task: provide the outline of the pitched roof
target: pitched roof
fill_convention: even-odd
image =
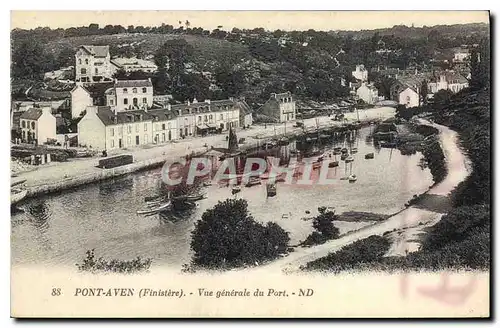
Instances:
[[[152,87],[152,83],[151,80],[147,79],[149,80],[117,80],[114,87],[119,88],[138,87]]]
[[[109,46],[103,46],[85,45],[80,46],[89,53],[95,56],[96,57],[107,57],[108,54],[109,56]]]
[[[106,90],[113,87],[114,83],[115,82],[104,82],[100,83],[87,83],[82,86],[84,89],[88,91],[92,98],[101,97],[105,94]]]
[[[188,103],[173,105],[171,106],[171,110],[176,112],[181,111],[181,115],[186,114],[190,114],[190,109],[192,113],[205,113],[221,111],[226,110],[226,107],[231,107],[235,105],[235,101],[228,99],[225,100],[218,100],[210,101],[210,103],[206,102],[195,102],[187,104]]]
[[[23,114],[19,117],[22,119],[34,120],[38,120],[38,119],[43,113],[42,109],[38,108],[30,108],[30,109],[22,113]]]
[[[240,115],[244,115],[252,113],[252,111],[249,105],[243,100],[241,100],[237,102],[238,107],[240,108]]]
[[[103,122],[103,124],[107,126],[112,125],[127,123],[142,121],[151,121],[153,118],[149,113],[143,110],[135,110],[125,111],[114,113],[109,106],[101,106],[97,108],[97,115],[99,119]],[[114,121],[116,116],[116,122]]]

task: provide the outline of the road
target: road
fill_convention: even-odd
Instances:
[[[216,147],[227,147],[226,134],[203,137],[191,138],[160,145],[146,145],[141,147],[111,151],[107,154],[112,155],[124,153],[133,154],[135,162],[145,161],[154,158],[163,157],[167,160],[181,157],[196,150],[203,149],[205,144]],[[77,159],[66,162],[53,162],[42,166],[38,166],[33,170],[19,173],[18,176],[26,180],[25,186],[28,188],[48,184],[65,179],[71,178],[93,173],[102,170],[96,167],[99,158],[85,158],[83,159]],[[283,124],[254,125],[249,129],[237,131],[238,138],[246,138],[250,143],[262,138],[271,137],[276,134],[281,134],[285,132],[290,133],[301,129],[292,127],[292,123],[288,123],[287,125]],[[385,119],[394,116],[395,109],[388,107],[382,107],[358,111],[360,121],[370,120]],[[332,121],[330,117],[324,116],[305,120],[304,121],[305,128],[314,129],[318,126],[322,127],[338,125],[342,123]],[[357,112],[345,114],[348,122],[352,122],[357,120]]]
[[[332,240],[320,245],[307,248],[298,247],[289,255],[271,263],[258,267],[246,269],[247,270],[262,270],[267,272],[272,271],[297,272],[299,268],[307,263],[326,256],[331,253],[337,251],[343,247],[354,242],[368,237],[374,235],[381,235],[387,231],[411,229],[424,226],[438,221],[443,214],[431,211],[411,206],[384,221],[347,234],[338,239]],[[468,165],[468,159],[458,145],[458,140],[457,133],[447,127],[421,120],[421,123],[431,125],[439,130],[440,142],[445,156],[446,164],[448,168],[448,174],[442,182],[434,186],[429,190],[428,194],[442,196],[447,195],[462,181],[470,174],[470,165]],[[400,247],[408,247],[404,244],[409,240],[400,240],[393,246],[392,253],[401,253]]]

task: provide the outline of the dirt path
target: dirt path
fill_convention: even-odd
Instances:
[[[281,270],[287,272],[293,272],[309,262],[326,256],[330,253],[338,250],[344,246],[373,235],[381,235],[387,231],[400,231],[409,230],[412,232],[406,235],[407,238],[401,238],[394,243],[390,251],[393,254],[400,254],[409,251],[413,251],[407,247],[412,246],[408,241],[408,236],[414,236],[419,227],[431,225],[438,221],[443,214],[421,209],[414,206],[411,206],[382,222],[361,229],[347,234],[339,239],[332,240],[324,244],[308,248],[296,248],[294,252],[283,258],[266,265],[248,270]],[[429,194],[436,195],[447,195],[462,181],[470,174],[470,167],[466,156],[457,144],[458,140],[457,133],[447,127],[431,123],[427,121],[421,120],[421,123],[430,125],[436,128],[440,131],[440,140],[448,168],[448,175],[442,182],[430,189]]]

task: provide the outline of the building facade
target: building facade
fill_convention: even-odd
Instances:
[[[52,115],[51,111],[52,111],[51,107],[36,108],[32,108],[24,112],[20,117],[21,138],[23,142],[28,143],[36,142],[38,144],[42,144],[56,139],[56,117]]]
[[[454,93],[456,93],[469,86],[468,81],[465,77],[460,74],[453,72],[444,72],[440,74],[439,73],[439,77],[428,83],[429,93],[433,94],[438,92],[440,90],[449,90]]]
[[[356,90],[356,95],[366,103],[369,104],[374,104],[378,102],[379,100],[378,91],[373,85],[364,83]]]
[[[412,107],[416,107],[420,105],[420,98],[419,89],[415,89],[410,87],[407,87],[399,93],[399,104],[405,105],[407,108]]]
[[[112,66],[112,70],[117,71],[122,70],[128,73],[140,71],[148,73],[152,73],[156,72],[158,68],[154,62],[137,58],[113,58],[111,61]]]
[[[115,107],[119,111],[146,109],[153,107],[153,86],[150,78],[147,80],[117,80],[112,88],[109,88],[105,93],[107,106]]]
[[[100,82],[111,78],[113,73],[111,68],[109,46],[104,46],[82,45],[78,49],[75,55],[75,82]]]
[[[362,65],[356,65],[356,67],[355,71],[352,71],[352,75],[354,78],[363,82],[366,81],[368,81],[368,70],[366,70],[365,66],[361,64]]]
[[[100,107],[92,106],[86,108],[86,113],[78,124],[78,140],[80,145],[103,150],[108,150],[131,147],[135,147],[143,145],[164,143],[189,136],[198,136],[213,132],[221,132],[226,131],[231,127],[237,129],[240,125],[240,119],[239,108],[234,100],[224,100],[199,102],[195,100],[184,104],[169,105],[165,108],[159,109],[132,110],[120,111],[113,107],[107,106]]]
[[[71,97],[71,114],[72,118],[76,118],[80,116],[86,109],[88,107],[93,105],[93,100],[90,94],[87,89],[85,89],[82,85],[78,84],[70,91]]]
[[[296,119],[296,103],[290,91],[278,94],[274,93],[271,94],[270,98],[265,102],[261,108],[261,112],[266,115],[281,123],[284,122],[291,121]]]

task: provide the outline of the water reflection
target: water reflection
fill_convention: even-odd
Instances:
[[[83,258],[86,250],[95,248],[98,256],[127,259],[138,256],[154,258],[153,265],[166,265],[180,267],[189,261],[191,230],[206,209],[213,207],[217,202],[231,197],[244,198],[248,201],[250,211],[256,220],[265,222],[274,221],[291,233],[292,244],[304,239],[312,230],[310,222],[302,220],[305,210],[314,213],[319,206],[332,206],[339,212],[354,210],[390,214],[400,210],[409,199],[428,188],[433,183],[428,169],[419,168],[421,155],[403,156],[398,150],[378,147],[373,142],[366,142],[371,130],[366,128],[353,133],[349,139],[339,134],[305,145],[301,140],[291,141],[289,145],[277,147],[271,150],[275,156],[291,159],[315,152],[331,152],[336,147],[359,148],[352,163],[339,162],[339,167],[329,169],[329,178],[333,179],[333,184],[324,186],[292,185],[278,184],[276,197],[267,198],[265,184],[242,188],[240,193],[233,196],[230,188],[211,185],[203,187],[208,197],[189,209],[154,216],[137,216],[136,211],[145,207],[144,197],[158,194],[161,178],[161,169],[146,171],[131,175],[28,201],[22,204],[23,213],[12,213],[12,228],[11,239],[13,264],[32,263],[62,264],[72,266]],[[358,176],[357,182],[352,184],[342,179],[351,172]],[[375,153],[374,159],[365,159],[366,153]]]

